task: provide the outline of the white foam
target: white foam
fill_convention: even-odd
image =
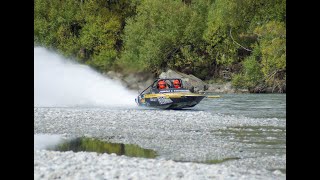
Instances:
[[[51,134],[35,134],[34,137],[34,149],[44,149],[49,148],[58,144],[63,141],[63,136],[61,135],[55,134],[57,135]]]
[[[136,106],[134,99],[138,95],[134,92],[129,90],[122,86],[120,82],[115,81],[105,77],[88,66],[77,63],[69,59],[66,59],[61,56],[42,47],[34,47],[34,107],[65,107],[84,106],[88,107],[93,106]]]

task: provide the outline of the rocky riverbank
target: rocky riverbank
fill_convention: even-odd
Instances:
[[[285,128],[286,122],[283,118],[273,115],[269,118],[258,118],[244,117],[242,110],[240,115],[226,115],[215,107],[218,113],[207,111],[168,111],[134,108],[130,109],[110,108],[82,108],[34,108],[34,124],[35,144],[34,157],[34,175],[35,179],[143,179],[226,179],[230,180],[247,179],[278,179],[284,180],[286,176],[286,151],[285,140],[286,132]],[[37,137],[46,134],[45,142],[54,144],[59,138],[70,139],[74,137],[90,137],[113,143],[133,144],[143,148],[156,151],[158,156],[154,159],[139,158],[124,156],[117,156],[113,154],[100,154],[92,152],[58,152],[45,149]]]
[[[141,73],[125,75],[112,71],[103,74],[107,77],[119,81],[126,87],[129,89],[136,90],[140,92],[146,88],[157,78],[181,78],[184,82],[184,86],[193,92],[205,94],[216,93],[249,93],[249,89],[236,89],[232,87],[231,82],[221,83],[207,83],[198,78],[191,74],[186,74],[169,69],[169,70],[163,72],[157,77],[150,73]]]
[[[35,179],[95,179],[99,180],[110,179],[129,179],[136,180],[143,179],[156,180],[179,179],[228,179],[233,180],[244,179],[285,179],[285,174],[282,174],[280,170],[275,170],[271,173],[266,170],[246,170],[230,165],[212,165],[192,163],[175,162],[171,160],[159,159],[153,159],[131,158],[124,156],[117,156],[113,154],[102,154],[83,152],[73,153],[75,152],[58,152],[43,150],[35,150],[34,153],[34,175]]]

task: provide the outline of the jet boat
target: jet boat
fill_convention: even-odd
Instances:
[[[158,79],[154,81],[151,85],[141,92],[135,100],[139,106],[143,106],[159,108],[164,109],[180,109],[193,107],[197,105],[200,101],[207,96],[204,95],[193,93],[188,89],[184,87],[184,84],[182,80],[178,78],[168,78],[164,79]],[[160,80],[161,81],[166,83],[166,88],[160,89],[159,84]],[[180,83],[180,87],[178,88],[175,87],[173,83],[177,81],[181,82]]]

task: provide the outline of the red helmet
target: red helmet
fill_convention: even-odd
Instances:
[[[158,83],[159,89],[163,89],[166,88],[166,84],[164,80],[160,80]]]
[[[181,85],[180,81],[176,79],[176,80],[173,81],[174,87],[175,88],[181,88],[181,86],[179,85]]]
[[[157,83],[160,85],[165,85],[166,84],[164,80],[161,80]]]
[[[179,80],[178,81],[177,79],[173,81],[173,84],[176,85],[180,85],[181,84]]]

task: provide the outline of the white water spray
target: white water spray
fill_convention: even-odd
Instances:
[[[62,135],[56,134],[35,134],[34,137],[34,149],[44,149],[53,147],[62,142],[63,142],[64,139]]]
[[[34,47],[34,107],[66,107],[83,106],[87,107],[94,106],[136,106],[134,99],[136,97],[137,93],[131,91],[122,86],[121,83],[107,78],[103,76],[86,65],[82,65],[64,58],[61,56],[42,47]]]

